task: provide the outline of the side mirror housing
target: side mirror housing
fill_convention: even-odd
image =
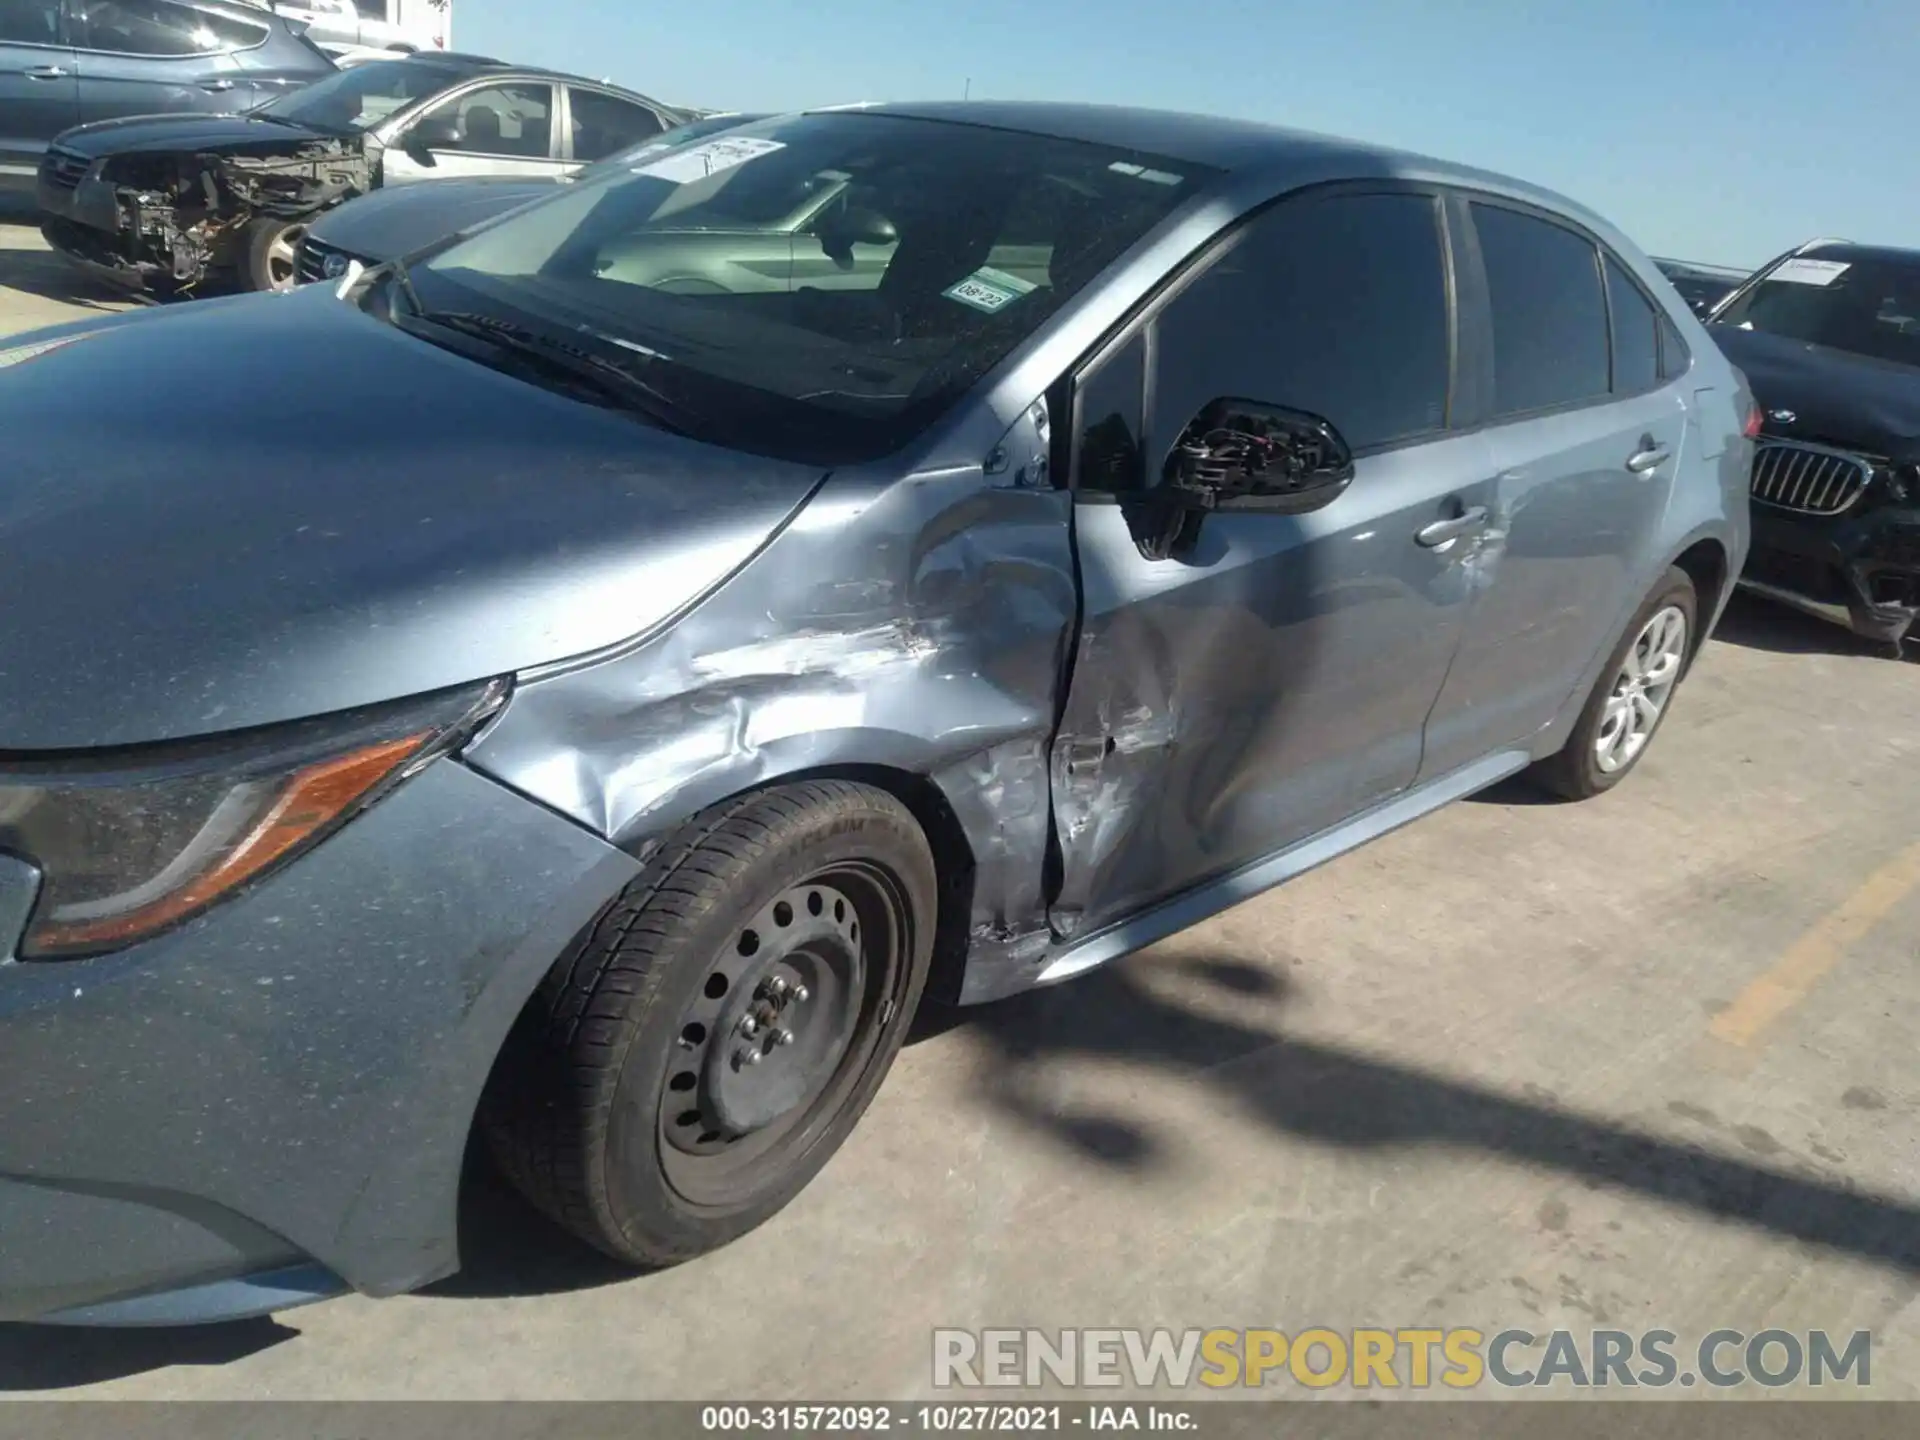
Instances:
[[[1181,434],[1168,455],[1160,487],[1148,493],[1160,511],[1160,521],[1141,542],[1149,558],[1167,558],[1192,545],[1206,513],[1235,511],[1295,515],[1322,508],[1343,494],[1356,475],[1351,447],[1330,420],[1312,413],[1240,398],[1221,398],[1205,406]]]
[[[1185,496],[1189,508],[1208,510],[1260,510],[1298,514],[1327,504],[1348,486],[1356,473],[1350,446],[1331,421],[1315,414],[1246,400],[1221,398],[1205,407],[1176,441],[1168,457],[1163,484]]]
[[[451,115],[426,116],[410,128],[402,139],[402,147],[409,156],[422,164],[429,165],[436,163],[432,157],[433,149],[455,146],[464,141],[464,134],[457,117]]]
[[[822,217],[816,232],[824,252],[837,263],[844,264],[851,262],[853,245],[890,245],[898,242],[898,228],[883,215],[863,207],[835,207]]]

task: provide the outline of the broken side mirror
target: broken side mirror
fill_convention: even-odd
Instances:
[[[1193,544],[1206,513],[1243,511],[1296,516],[1328,505],[1350,486],[1356,471],[1350,445],[1330,420],[1316,414],[1244,399],[1221,398],[1205,406],[1182,433],[1169,452],[1160,486],[1148,493],[1161,514],[1143,546],[1151,558],[1166,558]]]

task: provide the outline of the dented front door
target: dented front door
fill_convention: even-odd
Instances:
[[[1077,550],[1083,582],[1083,622],[1051,773],[1062,878],[1051,918],[1063,939],[1090,930],[1327,829],[1412,784],[1420,768],[1424,726],[1457,644],[1471,583],[1467,559],[1420,546],[1413,536],[1436,517],[1440,493],[1486,471],[1484,440],[1465,436],[1361,461],[1355,485],[1326,511],[1302,517],[1234,513],[1207,517],[1192,555],[1156,561],[1143,556],[1121,506],[1093,496],[1076,505]]]
[[[1450,308],[1442,285],[1437,209],[1429,196],[1372,194],[1275,206],[1080,373],[1073,415],[1076,552],[1082,581],[1082,621],[1051,765],[1059,872],[1050,917],[1060,938],[1078,937],[1331,828],[1412,785],[1421,767],[1424,725],[1453,659],[1474,580],[1472,547],[1443,538],[1461,494],[1492,473],[1485,439],[1447,431]],[[1351,485],[1308,514],[1212,512],[1169,558],[1156,558],[1153,496],[1175,437],[1218,396],[1310,409],[1352,432],[1360,456]]]

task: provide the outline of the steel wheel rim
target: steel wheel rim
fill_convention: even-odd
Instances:
[[[754,1197],[813,1145],[874,1062],[907,983],[911,922],[904,889],[888,869],[867,862],[844,862],[785,888],[735,931],[708,967],[678,1021],[674,1049],[661,1079],[655,1117],[656,1151],[665,1180],[681,1201],[696,1208],[724,1208]],[[787,1090],[798,1097],[769,1118],[783,1097],[780,1068],[804,1082]],[[742,1056],[758,1051],[759,1061],[743,1065]],[[776,981],[785,981],[785,998],[774,994]]]
[[[277,233],[267,250],[267,270],[270,289],[277,292],[293,289],[297,278],[298,248],[306,233],[306,226],[290,226]]]
[[[1679,605],[1667,605],[1649,618],[1629,648],[1604,705],[1594,748],[1596,764],[1603,774],[1613,774],[1632,764],[1644,750],[1663,715],[1685,663],[1689,621]]]

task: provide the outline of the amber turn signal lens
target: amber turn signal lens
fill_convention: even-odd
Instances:
[[[107,948],[134,940],[177,922],[253,878],[333,825],[433,738],[432,730],[380,742],[314,763],[292,773],[263,798],[265,808],[231,842],[216,847],[203,864],[176,887],[143,902],[96,917],[60,919],[58,911],[33,926],[28,938],[31,950],[41,953]]]

